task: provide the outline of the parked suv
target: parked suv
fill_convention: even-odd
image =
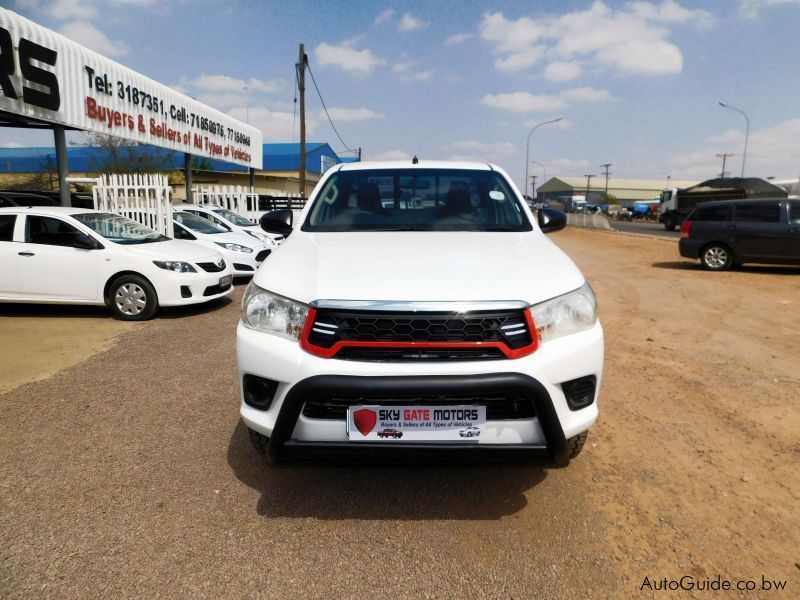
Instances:
[[[242,419],[255,446],[272,460],[303,458],[450,459],[523,460],[563,466],[579,453],[598,412],[597,395],[603,368],[604,344],[593,291],[574,263],[543,234],[566,226],[563,213],[542,208],[536,220],[503,169],[485,163],[409,162],[345,164],[329,170],[318,184],[293,230],[291,210],[272,211],[260,219],[264,230],[289,236],[255,275],[243,297],[237,344]],[[386,430],[398,431],[403,437],[381,437]]]
[[[745,263],[786,264],[800,264],[800,200],[780,199],[721,201],[700,204],[690,213],[682,224],[679,248],[681,256],[700,260],[706,269],[720,271]]]

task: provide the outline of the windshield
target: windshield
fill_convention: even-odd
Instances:
[[[212,209],[214,213],[222,217],[235,225],[245,227],[254,225],[254,222],[239,215],[229,210],[220,208]]]
[[[332,175],[316,199],[301,230],[310,231],[531,231],[532,227],[511,187],[500,173],[489,170],[439,169],[376,169],[368,170],[340,171]]]
[[[184,212],[177,212],[173,214],[174,220],[191,230],[203,234],[214,234],[227,232],[227,230],[217,225],[206,219],[196,215]]]
[[[106,213],[90,213],[73,214],[72,217],[86,226],[102,237],[114,243],[130,245],[156,242],[170,239],[156,231],[124,216]]]

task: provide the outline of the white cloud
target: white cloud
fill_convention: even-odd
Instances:
[[[25,144],[18,142],[14,141],[10,141],[8,142],[1,142],[0,144],[0,148],[20,148],[25,147]]]
[[[800,0],[740,0],[738,13],[740,18],[749,19],[758,19],[762,10],[776,6],[791,6],[800,7]]]
[[[367,74],[371,72],[375,67],[385,65],[387,61],[375,55],[370,49],[357,50],[347,45],[340,45],[338,46],[322,42],[317,47],[315,51],[317,61],[323,66],[332,65],[348,71],[352,71]]]
[[[471,33],[464,32],[451,35],[444,40],[444,45],[449,46],[454,46],[462,44],[475,36]]]
[[[107,37],[104,33],[87,22],[73,21],[62,26],[59,30],[60,34],[101,54],[108,56],[122,56],[127,54],[129,50],[127,45],[123,42],[113,41]]]
[[[375,17],[374,22],[375,25],[379,25],[384,23],[390,20],[395,14],[395,10],[391,8],[387,8],[382,11]]]
[[[550,63],[545,70],[545,76],[548,80],[559,82],[568,81],[579,77],[582,73],[582,68],[578,62],[561,61]]]
[[[677,45],[669,41],[670,27],[689,23],[698,27],[707,27],[714,23],[714,16],[708,11],[686,8],[672,0],[666,0],[660,3],[642,1],[630,2],[621,9],[613,9],[597,0],[588,9],[536,18],[524,16],[517,19],[509,19],[501,12],[485,13],[479,26],[481,37],[490,44],[496,56],[495,66],[499,71],[514,72],[530,68],[546,56],[551,61],[545,71],[546,76],[553,80],[566,80],[576,77],[581,63],[629,74],[677,74],[683,69],[683,56]]]
[[[384,117],[385,116],[366,108],[329,107],[328,112],[332,120],[346,122],[371,120]]]
[[[588,87],[581,87],[564,90],[557,94],[533,94],[529,92],[516,92],[496,94],[486,94],[481,101],[483,105],[515,112],[538,112],[551,111],[563,108],[574,102],[600,102],[609,101],[614,99],[607,90]]]
[[[413,73],[408,73],[401,76],[401,79],[405,81],[412,82],[426,81],[432,78],[436,71],[435,69],[430,69],[426,70],[420,71]]]
[[[580,87],[566,90],[559,93],[560,97],[571,102],[603,102],[610,101],[614,99],[608,91],[604,89],[598,89],[590,87]]]
[[[285,81],[280,79],[272,80],[263,80],[252,77],[248,79],[240,79],[231,77],[227,75],[213,74],[206,74],[204,73],[193,79],[186,78],[182,78],[179,85],[182,89],[210,91],[215,92],[244,92],[243,88],[247,87],[249,92],[256,92],[273,93],[285,89],[286,85]]]
[[[565,107],[568,105],[563,99],[557,96],[544,94],[536,95],[529,92],[510,92],[512,93],[488,94],[482,98],[481,103],[486,106],[507,110],[513,112],[531,112],[550,111]]]
[[[263,134],[265,142],[283,142],[294,139],[297,134],[298,121],[292,113],[287,111],[274,111],[262,106],[246,108],[242,105],[228,111],[229,115],[243,122],[250,120],[249,124],[259,129]],[[309,134],[313,133],[317,127],[317,120],[311,115],[307,115],[306,126]]]
[[[746,161],[746,176],[763,178],[774,176],[781,178],[797,177],[800,163],[800,118],[787,120],[774,126],[751,131],[748,142],[748,149]],[[729,158],[726,167],[735,177],[740,174],[745,132],[741,130],[732,129],[710,137],[698,148],[670,157],[669,162],[676,167],[671,173],[674,178],[707,179],[715,176],[721,170],[721,160],[715,156],[717,153],[732,152],[735,157]]]
[[[98,14],[97,8],[92,4],[88,2],[80,0],[57,0],[46,8],[45,12],[49,17],[60,21],[69,19],[88,20],[96,18]]]
[[[450,143],[449,147],[455,152],[449,156],[449,160],[480,161],[489,161],[493,162],[497,161],[498,157],[513,155],[517,152],[517,148],[511,142],[483,142],[476,140],[466,140]]]
[[[421,20],[407,12],[402,17],[398,25],[398,31],[404,32],[405,31],[410,31],[422,29],[428,27],[430,24]]]
[[[396,150],[390,150],[373,155],[367,155],[366,160],[375,161],[398,161],[411,159],[411,155],[405,151],[394,149]]]
[[[412,68],[420,64],[416,61],[399,61],[393,65],[393,71],[398,74],[401,80],[406,82],[425,81],[431,78],[436,73],[436,69],[418,70],[412,71]]]

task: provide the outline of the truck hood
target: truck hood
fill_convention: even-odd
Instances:
[[[576,289],[584,283],[584,277],[572,261],[541,232],[391,232],[311,233],[296,231],[265,262],[254,278],[255,285],[273,292],[306,303],[316,300],[465,301],[514,300],[537,303]]]

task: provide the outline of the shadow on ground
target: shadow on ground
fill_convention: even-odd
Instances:
[[[794,275],[800,275],[800,267],[792,266],[784,266],[772,265],[768,266],[762,265],[744,265],[733,268],[731,272],[736,272],[757,274],[770,275],[785,275],[789,276]],[[706,271],[699,262],[679,261],[652,262],[653,267],[664,269],[694,271]]]
[[[228,462],[238,479],[261,494],[257,507],[258,514],[267,517],[310,517],[322,519],[395,520],[494,520],[521,511],[528,503],[523,493],[544,481],[546,474],[544,470],[530,466],[413,466],[349,466],[345,464],[298,465],[272,467],[252,448],[244,425],[240,421],[232,434],[228,450]]]
[[[114,318],[110,308],[102,306],[47,304],[0,303],[0,317],[70,318],[79,318],[90,319],[105,318],[109,319]],[[170,319],[187,317],[219,310],[229,305],[232,301],[229,295],[209,302],[185,306],[161,308],[154,318],[165,318]]]

